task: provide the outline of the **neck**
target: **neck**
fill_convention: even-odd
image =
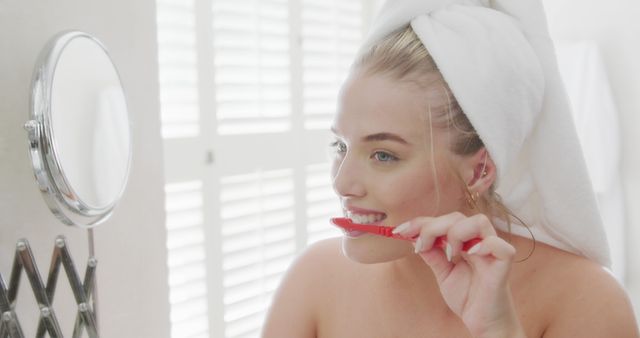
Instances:
[[[423,260],[419,255],[411,253],[404,257],[388,263],[385,268],[392,272],[388,275],[392,276],[393,282],[405,287],[420,285],[430,288],[435,286],[437,288],[435,277],[431,269]]]

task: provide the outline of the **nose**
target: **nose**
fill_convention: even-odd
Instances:
[[[343,158],[334,160],[332,170],[332,183],[334,191],[341,197],[363,197],[366,193],[364,182],[364,168],[361,167],[357,160],[347,153]]]

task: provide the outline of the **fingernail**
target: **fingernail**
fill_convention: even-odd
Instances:
[[[408,229],[410,225],[410,222],[406,222],[399,225],[392,230],[392,233],[397,234],[404,231]]]
[[[481,247],[481,243],[479,243],[475,245],[466,252],[469,254],[473,254],[478,253]]]
[[[423,239],[419,238],[418,239],[415,243],[415,247],[414,251],[416,254],[422,251],[422,240]]]
[[[445,247],[445,252],[447,260],[447,261],[451,262],[452,256],[452,248],[450,244],[448,242]]]

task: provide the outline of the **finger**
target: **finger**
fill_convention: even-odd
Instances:
[[[514,247],[503,239],[495,235],[493,235],[485,238],[479,243],[470,249],[467,253],[470,256],[478,256],[476,257],[488,256],[490,255],[501,261],[512,261],[515,255],[516,251]]]
[[[459,212],[455,212],[443,216],[437,217],[417,217],[413,219],[399,225],[395,227],[392,231],[395,234],[410,238],[418,235],[423,226],[436,219],[442,218],[451,219],[459,219],[465,216]]]
[[[496,232],[492,224],[486,215],[482,214],[478,214],[473,216],[461,219],[450,227],[447,233],[447,241],[450,246],[451,256],[456,256],[460,254],[465,243],[474,239],[478,238],[482,239],[491,236],[495,236]]]
[[[419,254],[425,263],[430,267],[439,283],[443,281],[449,275],[451,271],[454,266],[446,257],[444,251],[438,248],[433,248],[430,250],[424,251]]]
[[[417,253],[429,250],[435,246],[440,246],[436,242],[437,239],[446,235],[451,226],[465,217],[462,213],[458,213],[456,212],[436,218],[432,218],[429,222],[424,223],[420,231],[419,236],[415,244],[415,251]]]
[[[422,227],[429,223],[433,218],[431,217],[418,217],[403,223],[395,227],[392,231],[393,235],[394,234],[400,235],[407,238],[411,238],[415,237],[419,234]]]

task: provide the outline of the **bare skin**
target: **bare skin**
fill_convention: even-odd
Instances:
[[[273,307],[263,333],[263,337],[331,337],[383,337],[472,337],[462,321],[446,306],[432,272],[417,255],[388,263],[369,265],[352,262],[341,253],[341,239],[331,239],[313,245],[296,262],[275,298]],[[639,337],[630,303],[623,289],[612,276],[596,264],[585,259],[537,242],[534,254],[524,262],[514,264],[509,277],[509,282],[518,316],[527,337]],[[511,243],[517,248],[516,259],[527,256],[532,244],[530,240],[513,235]]]
[[[350,235],[312,245],[293,265],[276,294],[263,331],[263,338],[342,337],[638,337],[638,330],[628,298],[618,283],[598,265],[581,257],[538,243],[532,256],[523,262],[514,263],[528,255],[534,243],[528,239],[497,232],[489,219],[466,202],[464,191],[485,194],[495,181],[497,170],[485,148],[463,158],[449,152],[449,134],[440,130],[426,131],[425,107],[440,105],[438,95],[424,95],[426,89],[380,76],[355,72],[345,86],[332,130],[336,136],[336,153],[332,172],[334,189],[340,198],[346,216],[391,227],[407,224],[396,229],[408,237],[418,236],[416,243],[370,235]],[[446,234],[453,256],[450,262],[441,248],[433,248],[434,238]],[[467,253],[461,251],[462,242],[481,237],[481,243]]]

